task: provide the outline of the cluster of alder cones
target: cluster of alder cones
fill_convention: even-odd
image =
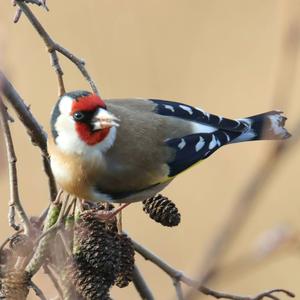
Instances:
[[[92,208],[87,207],[77,215],[71,213],[64,219],[64,234],[69,248],[73,249],[71,256],[66,254],[65,247],[58,234],[45,255],[47,266],[52,266],[58,275],[58,281],[62,287],[63,299],[92,300],[106,300],[111,299],[109,293],[111,287],[116,286],[123,289],[132,281],[134,266],[134,256],[135,252],[130,238],[124,233],[118,231],[116,219],[105,222],[100,219],[98,215],[105,208],[102,204]],[[31,278],[25,271],[20,271],[15,268],[17,260],[25,260],[33,255],[34,243],[27,236],[19,232],[12,237],[6,247],[0,251],[0,299],[26,299]],[[180,214],[174,203],[162,195],[158,195],[143,202],[143,210],[154,220],[162,225],[171,227],[180,224]],[[42,232],[41,224],[36,224],[36,237]],[[112,204],[108,209],[113,209]]]

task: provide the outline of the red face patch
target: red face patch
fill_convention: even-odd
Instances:
[[[98,108],[106,108],[106,106],[103,100],[98,96],[94,94],[90,94],[90,95],[82,97],[73,102],[72,108],[71,115],[75,112],[80,111],[93,111],[97,109]]]
[[[110,128],[105,128],[101,130],[93,131],[90,125],[83,122],[76,122],[75,125],[76,130],[80,138],[87,144],[91,146],[96,144],[100,142],[108,135]],[[72,110],[70,114],[72,115],[76,112],[82,111],[83,112],[93,112],[100,108],[106,108],[104,101],[98,96],[94,94],[90,94],[92,95],[85,96],[73,101]]]
[[[105,128],[101,130],[95,131],[93,132],[87,124],[83,123],[77,122],[75,126],[78,134],[83,141],[87,144],[91,146],[96,144],[100,142],[108,135],[110,128]]]

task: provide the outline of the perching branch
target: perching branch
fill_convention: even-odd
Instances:
[[[195,280],[190,278],[181,272],[177,270],[168,264],[159,257],[135,241],[132,241],[135,249],[141,256],[150,261],[158,267],[172,278],[173,282],[182,282],[196,290],[206,295],[208,295],[218,299],[244,300],[259,300],[265,298],[263,297],[268,297],[272,299],[280,299],[272,294],[275,293],[283,293],[290,297],[295,297],[295,295],[289,291],[282,289],[276,289],[264,292],[252,297],[248,296],[244,296],[234,295],[226,293],[216,291],[203,286],[199,287],[199,283]],[[176,289],[177,295],[179,294],[178,289]]]
[[[31,11],[29,7],[21,0],[16,0],[17,5],[19,6],[35,29],[43,40],[51,57],[52,65],[54,68],[57,75],[59,88],[59,95],[63,95],[65,93],[65,89],[63,79],[63,72],[58,59],[57,52],[61,53],[64,56],[69,59],[72,63],[76,65],[79,70],[84,78],[86,79],[92,90],[95,94],[99,94],[97,87],[94,81],[89,74],[85,66],[85,62],[63,47],[59,44],[54,41]]]
[[[0,96],[0,122],[2,126],[3,130],[7,153],[7,157],[9,165],[10,194],[9,211],[9,224],[16,230],[20,229],[15,222],[15,218],[14,214],[16,209],[23,224],[24,229],[24,233],[28,235],[30,232],[30,222],[28,217],[21,203],[19,195],[18,184],[17,171],[16,164],[17,160],[14,149],[13,143],[9,126],[8,121],[9,117],[5,107],[2,101],[2,99]]]

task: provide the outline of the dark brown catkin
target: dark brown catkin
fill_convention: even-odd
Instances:
[[[67,272],[76,290],[84,299],[97,300],[106,300],[110,299],[109,294],[109,290],[115,281],[120,269],[120,242],[114,223],[107,223],[100,221],[97,217],[97,213],[101,208],[91,210],[83,212],[76,224],[74,234],[76,238],[75,253],[72,260],[67,267]]]
[[[27,273],[25,272],[20,272],[15,271],[11,272],[7,272],[1,280],[1,287],[0,294],[2,298],[9,300],[25,300],[27,297],[29,290],[28,288],[29,284],[29,277]]]
[[[119,288],[122,288],[128,286],[128,284],[132,281],[134,265],[134,255],[135,253],[131,239],[125,234],[120,234],[119,237],[121,250],[120,267],[119,273],[117,277],[116,284]]]
[[[181,217],[181,216],[175,204],[170,200],[166,197],[165,197],[160,194],[148,199],[147,199],[143,201],[143,209],[150,217],[151,218],[157,222],[165,226],[171,227],[176,226],[180,223]]]
[[[112,285],[112,282],[94,269],[84,258],[81,254],[75,254],[73,260],[68,264],[67,269],[67,273],[69,278],[71,279],[75,289],[81,297],[86,300],[102,300],[109,299],[109,290]]]

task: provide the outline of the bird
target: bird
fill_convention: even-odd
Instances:
[[[52,112],[51,119],[51,127],[52,137],[49,141],[50,164],[56,181],[63,190],[81,199],[94,202],[122,203],[126,205],[153,197],[166,187],[179,174],[212,155],[215,151],[225,145],[248,141],[265,140],[281,140],[289,138],[290,134],[284,127],[286,118],[281,111],[271,111],[249,117],[237,119],[231,119],[209,113],[199,108],[183,103],[165,100],[153,99],[118,99],[104,100],[96,94],[87,91],[79,90],[65,93],[58,100]]]

